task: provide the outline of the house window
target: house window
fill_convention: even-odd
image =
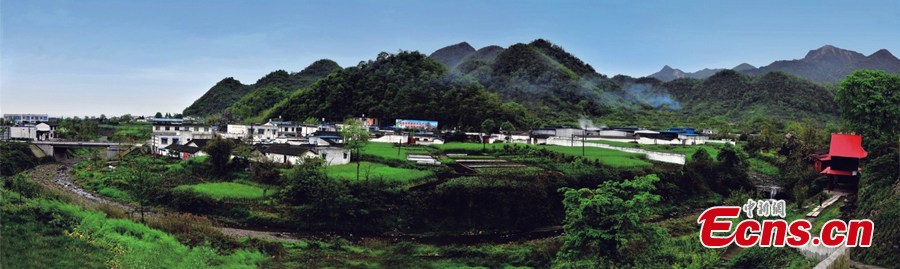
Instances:
[[[258,129],[258,132],[256,133],[260,134],[264,134],[264,131],[266,130],[262,129]]]
[[[194,131],[196,132],[199,131],[199,127],[194,127]]]
[[[209,128],[208,127],[204,127],[204,132],[208,132],[209,130]]]
[[[170,127],[169,126],[165,126],[165,131],[170,131]]]
[[[172,140],[173,144],[178,144],[179,142],[179,138],[173,138]]]
[[[343,155],[343,159],[347,159],[348,157],[348,156],[347,152],[344,152]]]
[[[158,126],[154,126],[154,130],[157,131],[161,130],[160,129],[160,127]]]
[[[162,138],[161,139],[161,144],[168,144],[168,138],[164,137]]]

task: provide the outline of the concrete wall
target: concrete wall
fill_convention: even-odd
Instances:
[[[846,247],[840,247],[825,259],[815,266],[814,269],[827,269],[850,268],[850,249]]]

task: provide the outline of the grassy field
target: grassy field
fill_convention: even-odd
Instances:
[[[839,200],[834,203],[827,208],[818,215],[815,219],[813,227],[810,232],[814,234],[818,234],[821,230],[825,223],[830,220],[839,218],[841,215],[840,209],[843,205],[843,200]]]
[[[399,148],[390,143],[371,142],[366,145],[366,147],[362,150],[362,154],[375,156],[387,159],[406,160],[406,156],[409,154],[427,154],[427,152],[424,148],[417,146],[411,146],[413,147],[405,146]]]
[[[361,162],[360,167],[360,179],[364,181],[367,169],[369,172],[369,179],[374,179],[381,178],[388,181],[395,181],[406,182],[426,177],[432,175],[431,171],[397,168],[378,163],[365,162]],[[357,163],[349,163],[351,164],[329,166],[325,168],[326,174],[330,177],[348,180],[356,180]]]
[[[632,167],[651,166],[652,164],[644,159],[643,154],[638,154],[602,148],[592,147],[586,147],[584,150],[584,156],[589,159],[598,159],[602,164],[613,167]],[[570,147],[550,145],[537,145],[536,148],[545,148],[549,150],[572,156],[582,156],[582,147]]]
[[[220,200],[250,200],[262,198],[266,196],[274,194],[276,191],[272,189],[266,191],[261,187],[247,184],[231,182],[218,182],[214,183],[204,183],[192,185],[183,185],[176,188],[177,189],[188,189],[198,193],[204,195]]]
[[[152,135],[152,125],[148,123],[127,123],[129,124],[113,125],[101,125],[100,128],[109,128],[114,129],[114,134],[112,139],[116,141],[129,142],[136,142],[145,141],[150,139]]]
[[[776,178],[780,177],[780,172],[779,168],[774,165],[760,159],[756,158],[752,158],[748,160],[752,171],[760,173],[767,176]]]
[[[602,164],[614,167],[631,167],[650,166],[652,164],[644,159],[642,154],[631,153],[608,149],[593,147],[585,147],[585,156],[590,159],[599,159]],[[431,146],[445,151],[480,151],[484,145],[477,143],[454,143],[456,142],[439,145],[433,145]],[[582,156],[582,147],[569,147],[552,145],[526,145],[529,146],[539,148],[545,148],[552,151],[574,156]],[[503,144],[487,144],[486,146],[488,151],[502,148]],[[516,144],[519,145],[525,145],[527,144]]]

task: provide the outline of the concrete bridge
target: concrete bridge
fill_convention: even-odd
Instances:
[[[106,148],[107,158],[115,158],[121,153],[129,149],[131,145],[114,142],[100,142],[78,141],[32,141],[31,143],[39,148],[49,156],[53,156],[56,160],[65,160],[67,157],[66,153],[68,149],[81,148]]]

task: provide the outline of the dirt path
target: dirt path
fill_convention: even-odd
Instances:
[[[126,215],[133,220],[140,220],[140,209],[136,206],[106,199],[84,189],[70,180],[71,176],[69,169],[71,163],[63,163],[61,164],[47,164],[36,167],[33,169],[34,180],[46,188],[53,190],[58,194],[68,197],[73,200],[72,202],[79,204],[88,208],[97,209],[104,211],[109,211],[109,207],[115,208],[121,211],[119,215]],[[238,238],[245,237],[279,241],[293,242],[305,239],[289,233],[231,228],[221,226],[214,226],[212,227],[227,236]],[[145,208],[145,213],[144,217],[148,220],[153,219],[177,218],[178,217],[169,215],[184,215],[184,213],[169,212],[154,208]]]
[[[296,233],[277,231],[254,230],[224,226],[215,222],[211,227],[225,235],[236,238],[246,237],[266,240],[288,242],[295,242],[303,240],[326,240],[331,237],[340,236],[352,241],[370,239],[384,239],[392,241],[408,241],[438,245],[455,244],[504,243],[522,240],[531,240],[558,236],[562,234],[562,226],[556,226],[541,228],[529,232],[498,234],[459,235],[439,236],[420,236],[403,234],[378,236],[356,236],[352,234],[341,235],[326,233]],[[70,180],[72,175],[69,168],[73,162],[48,164],[37,166],[33,171],[35,180],[41,185],[73,200],[72,202],[93,209],[104,211],[119,210],[118,214],[107,212],[112,218],[116,215],[134,220],[140,220],[140,213],[137,206],[110,200],[87,191]],[[189,214],[185,213],[168,211],[164,209],[147,207],[144,217],[148,222],[154,220],[175,219]]]

